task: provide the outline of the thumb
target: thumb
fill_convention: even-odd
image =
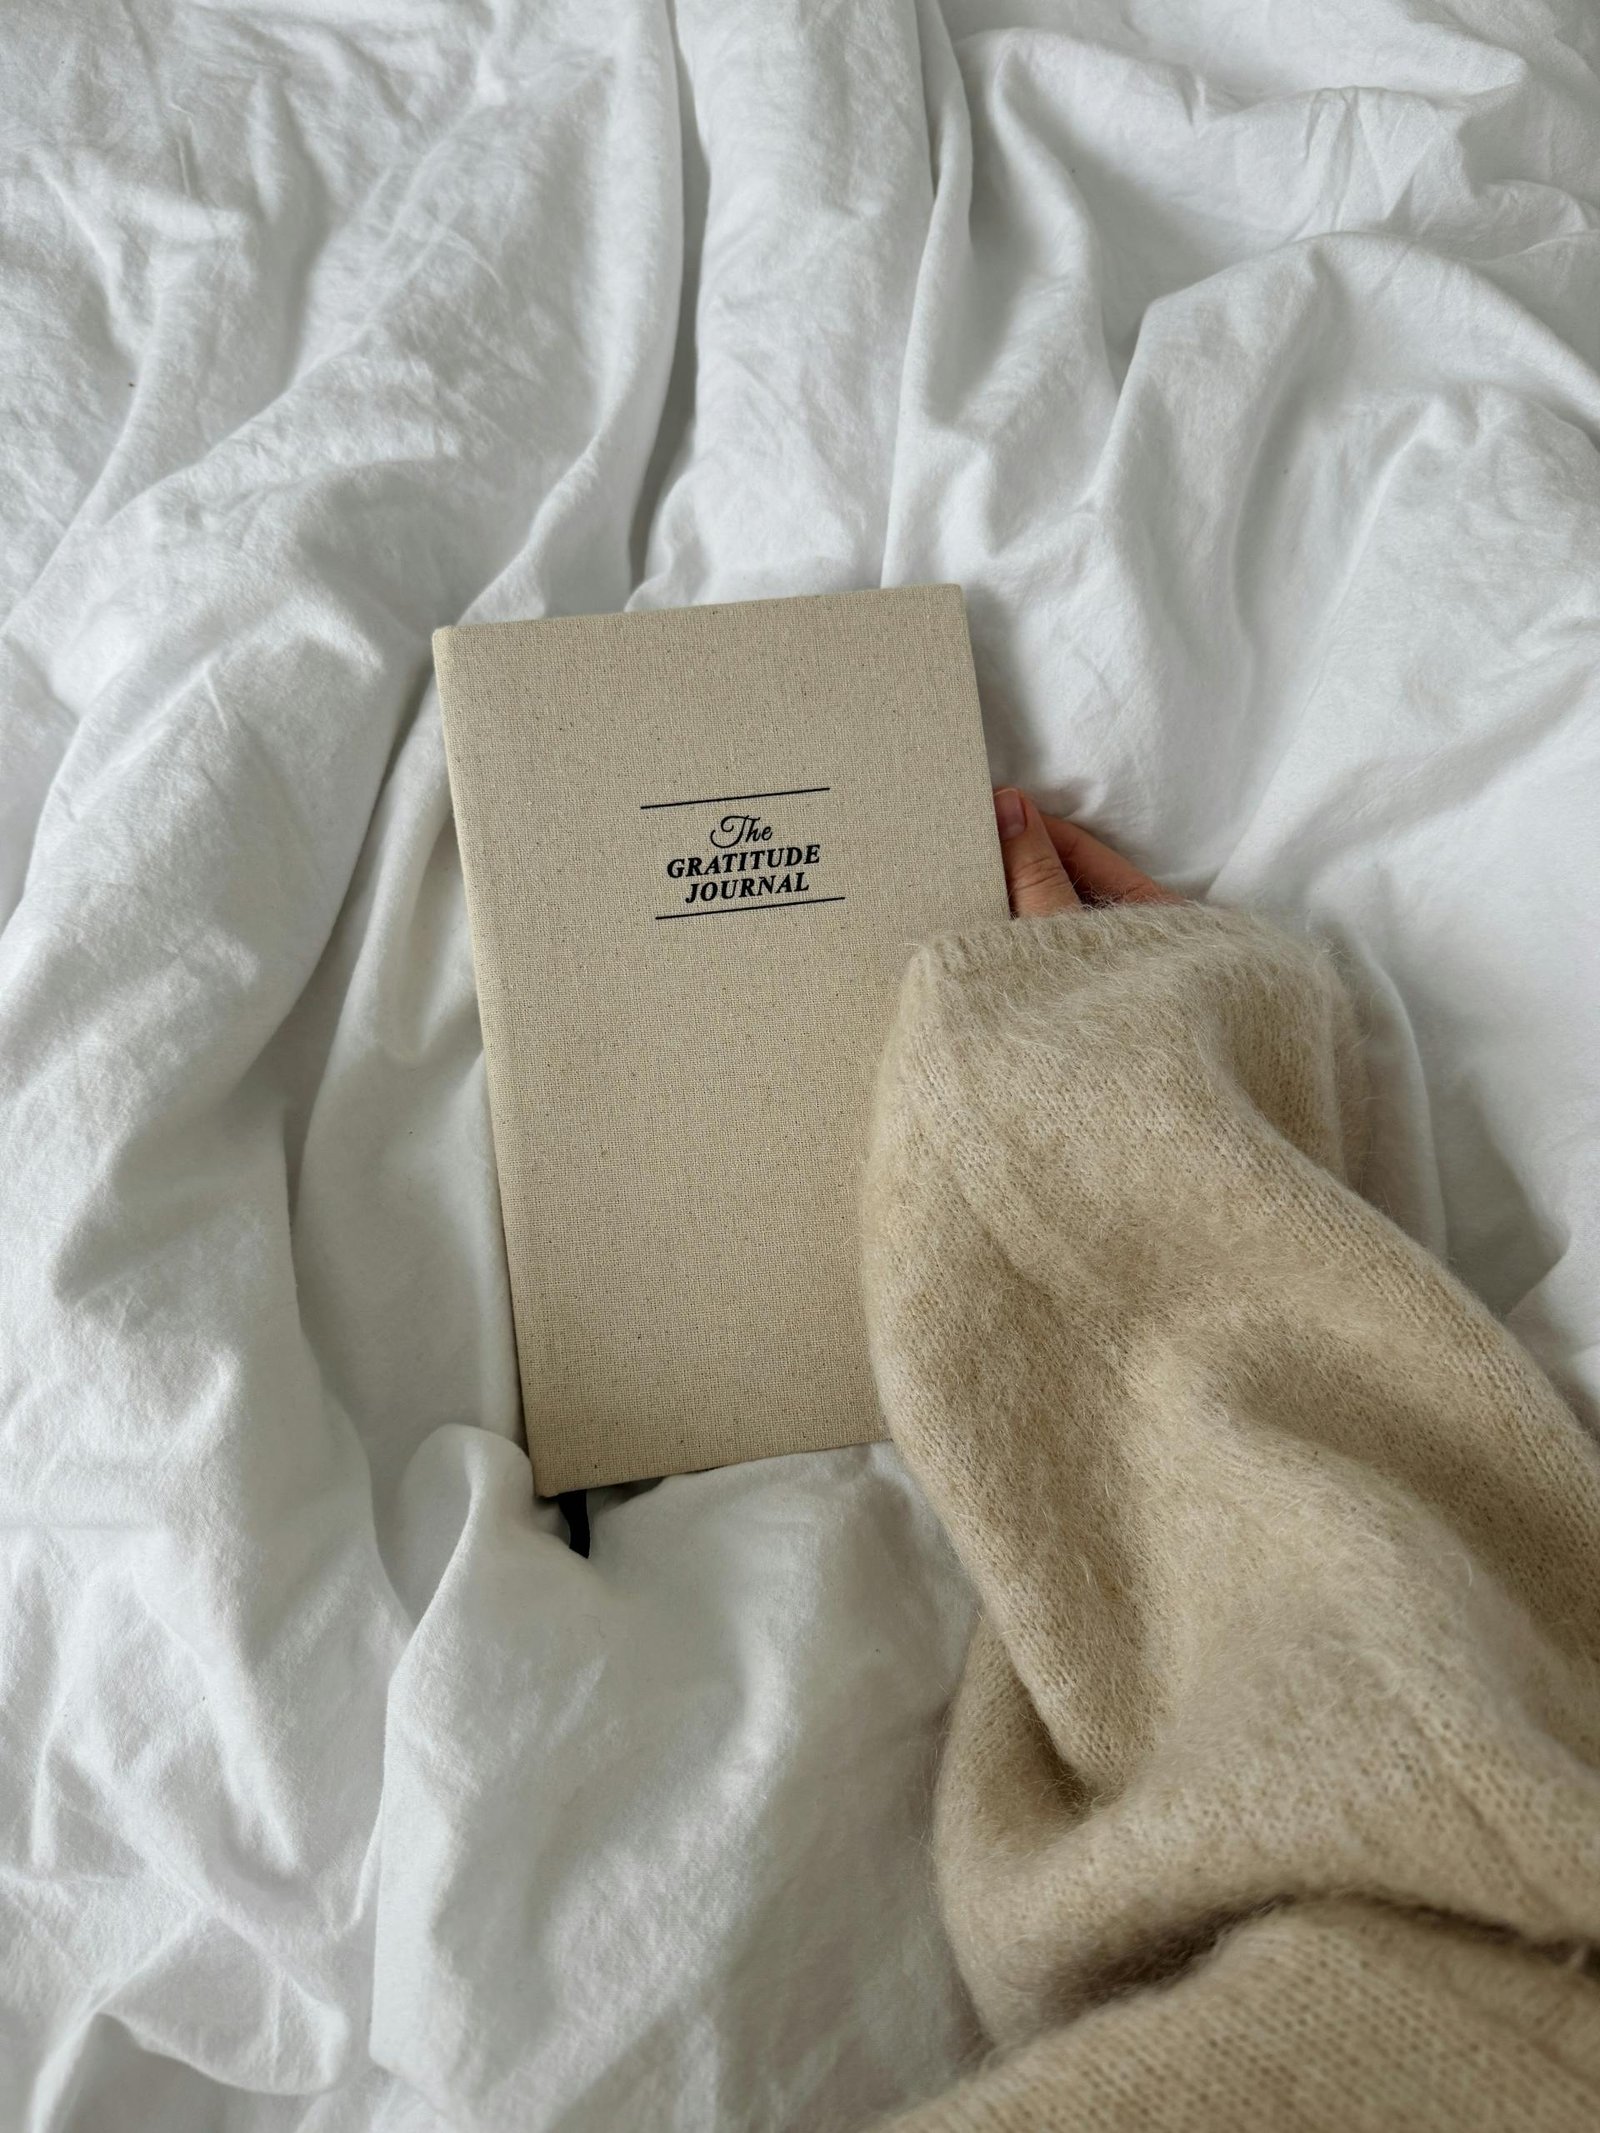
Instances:
[[[1079,900],[1038,809],[1022,791],[1008,786],[995,790],[994,804],[1011,907],[1016,918],[1040,917],[1079,905]]]

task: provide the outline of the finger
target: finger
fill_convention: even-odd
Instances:
[[[1096,902],[1182,903],[1183,897],[1147,876],[1089,832],[1070,821],[1041,812],[1040,817],[1054,849],[1080,896]]]
[[[1040,811],[1025,794],[1010,786],[997,789],[993,797],[1009,896],[1014,915],[1019,918],[1040,917],[1076,906],[1080,902],[1047,830]]]

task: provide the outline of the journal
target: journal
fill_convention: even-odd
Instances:
[[[526,1427],[536,1487],[544,1494],[870,1440],[882,1435],[858,1298],[856,1197],[874,1070],[907,957],[917,940],[1007,912],[962,594],[954,585],[445,628],[434,637],[452,794],[465,875]]]

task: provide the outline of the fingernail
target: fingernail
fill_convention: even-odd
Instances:
[[[1026,826],[1027,816],[1023,796],[1019,790],[1010,786],[997,789],[994,794],[995,813],[999,835],[1005,841],[1022,833]]]

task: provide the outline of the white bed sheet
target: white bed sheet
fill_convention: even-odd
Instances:
[[[841,2128],[943,2082],[973,2039],[931,1904],[926,1791],[969,1603],[939,1534],[887,1449],[778,1461],[596,1498],[593,1562],[569,1554],[522,1456],[474,998],[427,640],[441,622],[953,577],[968,589],[994,769],[1071,808],[1180,886],[1274,909],[1340,937],[1366,973],[1384,1186],[1395,1211],[1493,1302],[1591,1417],[1600,1398],[1600,762],[1600,19],[1586,0],[1074,0],[1059,6],[708,0],[353,0],[215,8],[23,0],[6,15],[0,364],[7,395],[0,790],[8,919],[0,943],[0,1561],[0,2122],[40,2133]]]

